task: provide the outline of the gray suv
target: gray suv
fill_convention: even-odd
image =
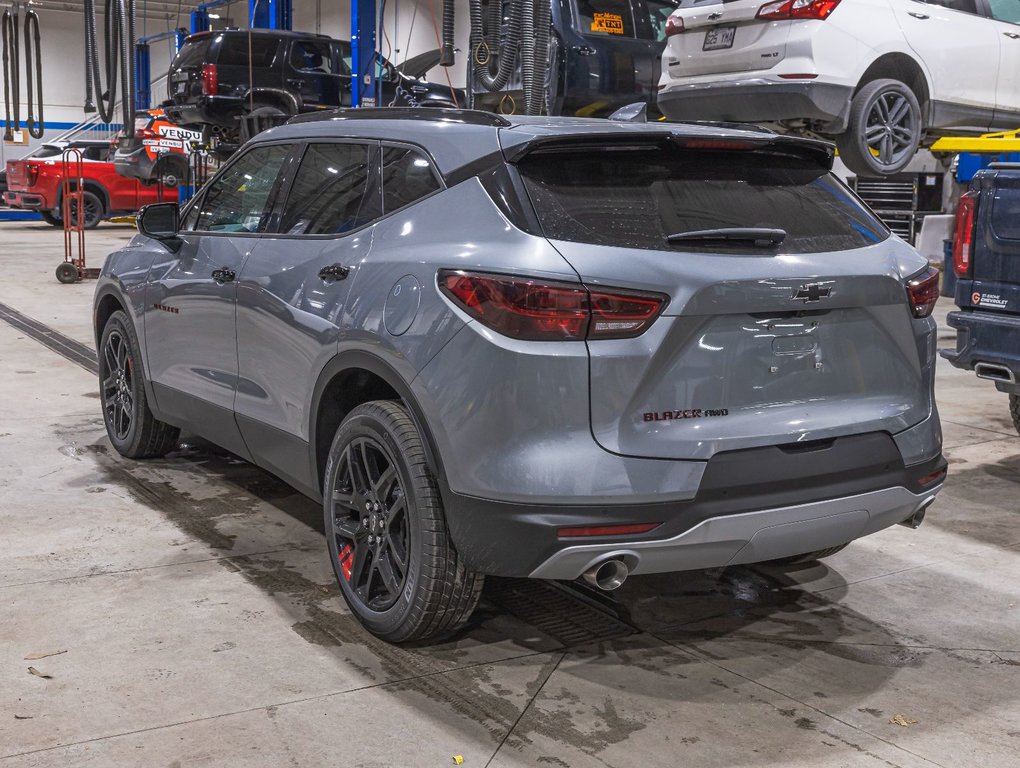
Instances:
[[[629,575],[819,557],[897,522],[917,526],[947,474],[933,393],[937,275],[831,174],[831,146],[750,129],[555,118],[508,117],[458,110],[384,109],[311,114],[261,134],[241,149],[180,213],[175,203],[150,206],[139,215],[140,236],[107,259],[94,299],[102,404],[111,442],[125,457],[156,457],[175,449],[180,429],[206,437],[323,501],[328,549],[341,591],[358,619],[375,635],[396,642],[426,639],[453,631],[472,614],[485,575],[588,581],[607,590]]]

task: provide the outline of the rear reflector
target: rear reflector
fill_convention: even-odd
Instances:
[[[947,468],[943,468],[921,478],[916,481],[917,485],[922,486],[927,486],[943,480],[947,474]]]
[[[953,268],[956,275],[961,278],[967,278],[971,276],[972,262],[972,252],[975,223],[975,216],[979,195],[978,191],[969,191],[962,196],[958,202],[955,223],[955,228],[953,244]]]
[[[939,272],[934,268],[929,267],[926,271],[908,281],[906,286],[913,316],[917,318],[926,318],[930,316],[939,298]]]
[[[590,290],[579,284],[556,282],[516,276],[448,270],[441,270],[439,274],[439,289],[469,314],[484,325],[504,335],[522,340],[549,341],[624,338],[640,335],[647,329],[665,306],[668,298],[660,294],[614,289]]]
[[[665,30],[665,34],[666,38],[683,33],[685,28],[683,19],[672,15],[667,20]]]
[[[655,523],[627,524],[603,526],[591,526],[559,528],[557,534],[560,538],[606,536],[630,535],[647,533],[662,525],[657,522]]]
[[[757,14],[757,18],[766,20],[797,19],[810,19],[823,20],[827,19],[839,4],[840,0],[779,0],[762,5]]]

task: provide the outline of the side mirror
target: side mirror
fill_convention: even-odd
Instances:
[[[183,242],[178,236],[179,228],[179,204],[174,202],[152,204],[142,207],[137,216],[137,229],[141,234],[158,241],[174,252],[178,251]]]

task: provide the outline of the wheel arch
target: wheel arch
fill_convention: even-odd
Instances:
[[[250,100],[264,102],[270,105],[278,107],[292,115],[297,115],[300,111],[301,105],[299,99],[296,95],[284,90],[272,88],[254,88],[246,95],[244,108],[246,109]]]
[[[97,349],[99,348],[103,331],[109,319],[115,311],[123,311],[130,317],[129,303],[120,296],[111,285],[101,289],[94,302],[94,331]]]
[[[919,62],[910,55],[900,52],[888,52],[878,57],[866,70],[859,81],[854,92],[854,96],[867,84],[879,79],[889,78],[901,81],[913,91],[920,106],[926,128],[931,122],[932,98],[932,90],[929,77]]]
[[[422,437],[427,463],[440,485],[441,489],[445,488],[445,474],[423,411],[409,386],[395,369],[382,359],[370,353],[358,350],[340,352],[325,366],[320,374],[313,391],[309,424],[309,449],[314,478],[321,492],[323,485],[327,458],[337,429],[349,412],[359,405],[374,400],[399,400],[406,406]]]
[[[83,190],[95,193],[99,198],[104,208],[104,214],[110,212],[110,199],[108,191],[100,182],[86,178],[83,184]],[[57,209],[62,210],[64,186],[62,182],[58,187],[58,198]],[[70,184],[71,191],[75,191],[77,187],[77,183],[72,181]]]

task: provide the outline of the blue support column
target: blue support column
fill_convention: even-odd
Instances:
[[[290,30],[292,26],[292,0],[249,0],[249,15],[252,27],[285,30]]]
[[[191,13],[190,28],[192,34],[209,31],[210,27],[210,22],[208,12],[204,6],[199,6],[196,10]]]
[[[134,63],[135,73],[135,110],[140,111],[149,109],[151,98],[151,84],[150,47],[148,43],[140,41],[135,44],[135,59]]]
[[[376,74],[375,70],[377,9],[375,0],[351,0],[352,87],[351,102],[353,107],[373,107],[378,105],[375,84]]]

